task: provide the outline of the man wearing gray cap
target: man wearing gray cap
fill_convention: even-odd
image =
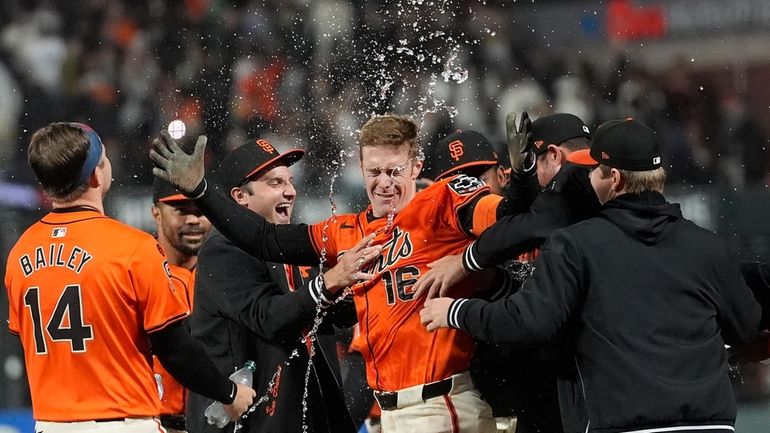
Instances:
[[[683,218],[678,205],[667,202],[662,194],[665,178],[659,142],[653,131],[642,123],[629,119],[606,122],[594,133],[591,149],[571,153],[569,161],[593,166],[589,179],[603,206],[597,216],[552,233],[542,249],[532,276],[518,292],[492,304],[481,300],[441,298],[427,301],[420,317],[429,331],[445,327],[464,329],[478,339],[522,343],[546,341],[558,336],[565,336],[566,362],[560,363],[559,392],[562,420],[566,432],[733,432],[737,408],[728,374],[726,344],[743,345],[757,336],[760,320],[760,308],[740,274],[738,264],[716,235]]]

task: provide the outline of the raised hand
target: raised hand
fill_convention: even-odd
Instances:
[[[153,174],[173,185],[183,193],[190,193],[198,186],[203,179],[205,173],[204,162],[204,156],[207,138],[202,135],[198,137],[193,153],[189,156],[181,149],[167,131],[162,131],[159,137],[153,139],[150,157],[154,163]]]
[[[432,299],[438,295],[442,296],[446,296],[450,288],[466,277],[469,273],[464,267],[462,263],[462,257],[460,254],[447,256],[428,264],[429,270],[419,278],[413,287],[415,291],[414,297],[415,299],[427,293],[427,299]]]
[[[512,171],[519,174],[530,172],[535,166],[535,158],[532,149],[532,124],[526,111],[523,111],[517,126],[517,116],[515,112],[508,113],[506,119],[507,145]]]

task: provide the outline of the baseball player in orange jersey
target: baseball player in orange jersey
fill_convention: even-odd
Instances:
[[[151,211],[157,227],[157,240],[166,254],[172,281],[188,309],[192,311],[194,292],[195,269],[197,264],[197,255],[205,237],[211,229],[211,224],[192,201],[188,199],[165,181],[155,177],[153,185],[153,204]],[[161,425],[170,433],[186,431],[184,414],[187,392],[162,365],[159,359],[153,357],[153,369],[161,379],[161,399],[162,407],[160,419]]]
[[[357,254],[366,259],[364,249],[349,249],[366,235],[377,234],[374,243],[383,246],[382,255],[363,271],[374,276],[353,287],[359,323],[366,342],[364,350],[368,380],[382,409],[383,432],[494,432],[496,427],[490,409],[475,389],[467,370],[473,350],[473,341],[462,333],[444,332],[431,335],[421,328],[418,315],[424,299],[414,299],[412,287],[429,263],[439,257],[459,251],[474,237],[495,221],[500,210],[501,197],[488,194],[488,188],[475,178],[459,176],[443,180],[416,194],[415,182],[422,165],[416,140],[417,126],[406,118],[390,115],[372,118],[362,127],[360,139],[360,159],[370,205],[363,213],[338,216],[314,225],[274,225],[229,203],[223,195],[208,190],[203,174],[202,156],[206,141],[200,140],[192,156],[185,154],[165,132],[154,141],[151,156],[156,163],[155,174],[171,182],[197,200],[202,210],[226,236],[257,257],[300,264],[314,263],[322,255],[332,265],[341,254]],[[473,293],[469,286],[457,288],[457,293]],[[328,290],[328,297],[339,295]]]
[[[503,195],[503,190],[508,182],[505,170],[498,160],[498,156],[492,145],[484,135],[476,131],[459,129],[442,139],[431,154],[433,159],[429,162],[436,173],[434,182],[459,174],[463,174],[480,179],[488,186],[493,194]]]
[[[54,210],[25,231],[9,254],[5,281],[9,302],[9,331],[21,337],[37,432],[164,432],[157,419],[161,406],[151,364],[151,349],[179,381],[189,388],[221,401],[232,418],[239,416],[252,403],[255,393],[251,388],[233,383],[217,370],[180,323],[190,312],[170,281],[168,267],[161,248],[151,236],[104,216],[102,200],[111,185],[111,166],[99,136],[88,126],[75,123],[54,123],[37,131],[32,137],[28,154],[29,162],[44,191],[52,199]]]

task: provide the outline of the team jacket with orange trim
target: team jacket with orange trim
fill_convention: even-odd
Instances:
[[[468,271],[476,271],[500,264],[541,246],[552,232],[598,214],[600,205],[588,177],[588,169],[571,164],[566,164],[559,171],[554,178],[534,199],[529,207],[522,206],[521,200],[510,200],[518,205],[513,214],[502,217],[466,249],[463,254],[463,264]]]
[[[163,392],[161,400],[162,404],[161,415],[184,415],[185,403],[187,392],[185,388],[164,368],[157,356],[153,356],[153,369],[155,373],[160,375]],[[194,291],[195,271],[182,267],[169,264],[172,284],[176,286],[176,293],[181,297],[189,311],[192,311]]]
[[[214,229],[200,249],[195,288],[195,306],[189,322],[193,336],[204,344],[206,351],[220,370],[231,373],[249,360],[256,362],[253,384],[258,399],[265,399],[242,423],[242,433],[259,432],[300,432],[304,423],[314,433],[351,433],[356,430],[345,407],[340,385],[341,376],[336,353],[336,342],[333,325],[348,327],[355,323],[355,308],[347,298],[324,310],[326,314],[315,335],[313,364],[309,367],[309,348],[303,336],[313,325],[319,300],[318,277],[313,273],[258,259],[247,254]],[[195,433],[232,431],[232,426],[221,429],[208,425],[202,414],[211,401],[191,392],[188,401],[186,423],[189,431]]]
[[[458,254],[473,238],[496,220],[501,197],[488,194],[488,188],[475,178],[460,175],[437,183],[418,193],[406,207],[394,217],[392,226],[386,230],[387,218],[374,219],[368,212],[352,215],[342,215],[310,227],[303,225],[273,225],[215,192],[204,192],[197,203],[221,232],[251,254],[269,260],[315,265],[325,245],[326,259],[331,267],[335,264],[337,257],[369,233],[378,232],[377,242],[387,245],[382,258],[375,266],[377,277],[366,284],[354,287],[354,297],[360,325],[367,342],[364,352],[367,363],[368,382],[373,389],[392,391],[419,384],[443,379],[468,367],[474,342],[468,336],[451,330],[429,333],[419,323],[419,312],[424,299],[413,299],[412,287],[419,275],[427,270],[427,264],[449,254]],[[472,288],[466,287],[457,292],[470,295]]]
[[[87,208],[75,208],[67,212],[52,212],[26,230],[9,254],[5,280],[9,301],[9,331],[21,336],[35,419],[49,421],[71,421],[159,415],[160,403],[151,365],[148,333],[159,331],[190,314],[187,307],[171,286],[165,260],[158,244],[150,235],[125,225]]]

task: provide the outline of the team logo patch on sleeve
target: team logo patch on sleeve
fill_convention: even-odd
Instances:
[[[483,182],[477,178],[465,175],[459,175],[447,184],[453,191],[460,195],[466,195],[472,193],[485,185]]]

